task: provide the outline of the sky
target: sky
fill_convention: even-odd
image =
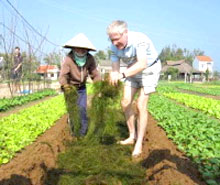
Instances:
[[[44,42],[44,52],[46,53],[55,49],[59,50],[63,44],[79,33],[84,33],[98,50],[102,50],[106,51],[110,44],[106,31],[107,26],[114,20],[123,20],[127,22],[129,30],[143,32],[152,40],[159,54],[164,47],[176,45],[178,47],[187,49],[191,51],[195,49],[199,49],[205,52],[205,55],[210,56],[214,62],[214,70],[220,71],[220,0],[186,0],[182,1],[170,0],[113,0],[109,1],[105,0],[61,0],[37,0],[33,1],[27,0],[0,0],[0,21],[10,28],[12,17],[16,17],[14,21],[18,25],[18,29],[16,33],[20,36],[25,36],[23,26],[24,22],[9,3],[11,3],[16,9],[37,31],[46,36],[48,40],[56,44],[56,46],[48,42]],[[41,37],[36,33],[33,38]],[[0,30],[5,28],[0,25]],[[36,41],[33,41],[33,45],[36,45]],[[23,41],[17,39],[19,43]]]

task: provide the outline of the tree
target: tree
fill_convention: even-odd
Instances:
[[[194,56],[204,55],[204,51],[202,51],[199,49],[194,49],[193,52]]]
[[[177,50],[175,52],[176,59],[179,60],[184,59],[184,53],[183,55],[184,51],[180,48],[177,48]]]
[[[107,59],[110,60],[111,55],[112,51],[108,48],[107,51]]]
[[[106,60],[107,58],[107,56],[103,50],[99,50],[94,56],[97,62],[100,63],[100,60]]]
[[[166,61],[171,60],[173,61],[184,60],[190,64],[191,66],[196,56],[200,55],[204,55],[204,51],[202,51],[199,49],[194,49],[192,52],[188,50],[185,47],[184,49],[177,47],[175,44],[171,46],[173,47],[167,46],[161,50],[161,54],[160,52],[159,57],[162,63],[164,64]]]
[[[33,56],[29,56],[25,53],[27,52],[24,52],[22,53],[23,59],[22,74],[23,78],[22,76],[23,81],[28,81],[35,80],[37,78],[34,72],[35,72],[38,67],[39,67],[40,63],[36,56],[32,55]]]
[[[178,76],[179,70],[176,68],[171,67],[169,68],[168,68],[166,72],[163,74],[165,74],[164,78],[167,79],[169,74],[170,75],[172,76],[172,79],[176,80]]]
[[[44,60],[47,65],[57,65],[60,70],[61,66],[61,62],[63,57],[61,53],[59,52],[54,52],[56,51],[52,52],[46,55],[43,60]]]
[[[3,29],[0,29],[0,50],[4,58],[5,64],[3,67],[4,68],[2,76],[4,77],[4,79],[8,85],[12,98],[14,95],[13,88],[13,84],[15,84],[15,80],[11,78],[11,74],[13,63],[13,57],[14,59],[13,53],[15,46],[20,46],[22,51],[26,51],[26,53],[22,53],[22,55],[26,55],[23,57],[24,65],[22,63],[22,69],[23,67],[22,74],[23,72],[22,77],[23,85],[25,85],[24,80],[28,80],[28,86],[29,90],[33,90],[33,86],[34,82],[33,81],[36,77],[35,73],[37,65],[39,65],[40,58],[42,54],[44,54],[42,49],[44,41],[45,41],[46,37],[41,35],[40,33],[41,37],[36,37],[36,31],[28,25],[23,22],[18,22],[17,17],[12,16],[11,21],[11,26],[9,21],[7,25],[6,26],[5,22],[0,22],[0,25],[2,25]],[[22,30],[22,32],[20,31],[18,30]],[[20,26],[23,25],[23,27]],[[39,36],[39,32],[38,35]]]
[[[205,73],[204,73],[206,81],[209,81],[209,77],[210,73],[208,69],[206,69]]]

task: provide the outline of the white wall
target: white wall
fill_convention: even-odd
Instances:
[[[193,67],[198,70],[201,71],[205,72],[207,69],[212,73],[213,71],[213,62],[207,61],[199,61],[196,57],[193,63]]]
[[[212,74],[213,70],[213,62],[206,62],[202,61],[204,62],[199,62],[199,70],[205,72],[208,68],[209,72],[211,72]]]

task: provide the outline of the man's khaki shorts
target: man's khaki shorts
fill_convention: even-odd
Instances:
[[[145,94],[149,94],[155,92],[156,90],[156,89],[160,75],[161,67],[161,63],[159,59],[155,64],[149,67],[148,67],[143,71],[134,76],[126,78],[125,82],[125,86],[129,86],[135,88],[141,88],[143,87]]]

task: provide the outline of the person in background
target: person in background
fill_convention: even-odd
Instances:
[[[111,23],[107,28],[107,33],[109,38],[111,42],[111,52],[112,70],[110,74],[110,84],[117,85],[119,80],[124,79],[124,85],[123,96],[121,102],[122,108],[124,112],[129,132],[129,136],[127,139],[117,142],[122,145],[135,144],[134,149],[132,153],[132,157],[135,158],[140,157],[142,153],[142,145],[147,126],[148,116],[147,107],[149,96],[151,93],[155,92],[157,84],[159,79],[161,68],[161,63],[158,58],[158,54],[152,42],[145,34],[138,32],[129,31],[127,27],[127,23],[123,21],[117,20]],[[134,99],[136,93],[139,93],[136,103],[137,113],[137,130],[135,127],[135,113],[132,107],[132,103]],[[124,72],[120,72],[120,60],[127,64],[127,68]]]
[[[22,75],[22,65],[23,59],[20,52],[20,48],[19,47],[15,47],[14,52],[14,62],[13,64],[11,77],[13,81],[12,82],[12,92],[19,92],[20,94],[21,90],[20,82]]]
[[[64,91],[69,89],[71,86],[75,86],[77,90],[78,94],[78,98],[77,103],[79,107],[80,115],[81,126],[79,131],[80,136],[85,136],[87,132],[88,128],[87,106],[87,102],[86,83],[88,75],[89,75],[93,81],[97,81],[101,80],[100,73],[99,75],[94,57],[88,51],[96,51],[96,49],[86,36],[82,32],[70,40],[64,45],[64,48],[68,48],[72,50],[67,54],[62,64],[60,73],[59,80],[61,87]],[[74,136],[74,130],[71,130],[71,132]],[[69,126],[73,129],[75,127],[72,125]],[[69,124],[74,124],[73,122]]]

